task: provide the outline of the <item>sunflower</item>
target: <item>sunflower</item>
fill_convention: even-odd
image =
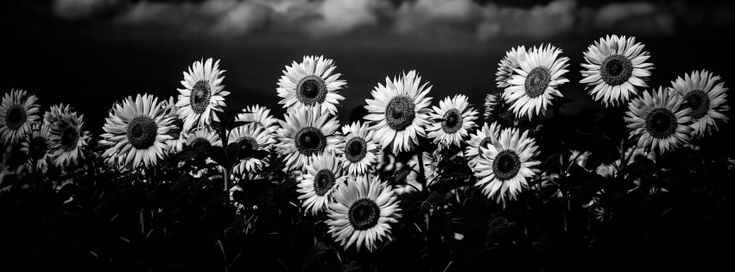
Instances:
[[[508,82],[512,77],[515,70],[520,68],[520,62],[525,60],[527,53],[527,51],[524,46],[520,46],[513,48],[509,51],[507,51],[505,56],[498,64],[498,69],[496,73],[496,83],[498,88],[505,88],[511,85]]]
[[[570,80],[561,76],[568,72],[566,69],[569,58],[559,56],[562,52],[562,50],[550,45],[535,47],[529,50],[525,59],[519,62],[520,68],[514,70],[516,74],[514,74],[508,82],[509,86],[504,89],[503,97],[518,118],[526,116],[530,119],[535,115],[539,115],[545,111],[548,105],[552,104],[552,98],[556,96],[561,97],[563,96],[557,88]]]
[[[287,170],[298,170],[307,162],[309,157],[319,154],[332,147],[337,144],[337,138],[333,135],[339,127],[338,121],[330,115],[325,113],[318,107],[308,108],[304,107],[299,110],[293,111],[284,115],[285,121],[278,120],[281,127],[278,131],[278,141],[277,148],[279,152],[286,157]]]
[[[487,148],[488,145],[494,145],[497,143],[500,130],[500,125],[496,122],[493,123],[488,126],[486,122],[481,129],[472,134],[469,141],[464,154],[468,161],[470,167],[474,167],[474,166],[482,152],[481,148]]]
[[[343,166],[350,175],[364,175],[368,173],[369,168],[377,162],[378,151],[378,147],[374,140],[374,131],[370,130],[367,124],[358,121],[342,127],[342,134],[337,136],[338,143],[335,148],[336,153],[341,160]]]
[[[255,151],[265,151],[269,149],[271,145],[275,143],[273,136],[265,127],[255,123],[250,123],[243,126],[236,127],[229,133],[228,140],[230,146],[236,145],[238,152],[239,163],[234,168],[234,174],[241,175],[245,173],[255,174],[265,166],[267,166],[269,162],[267,157],[261,158],[258,156],[254,156]]]
[[[196,61],[189,67],[188,71],[183,71],[184,78],[181,82],[183,89],[178,89],[179,93],[177,104],[179,117],[184,121],[183,129],[187,131],[194,127],[203,126],[210,126],[212,121],[219,121],[215,112],[222,112],[222,108],[226,106],[225,97],[230,93],[224,90],[222,83],[224,76],[222,75],[226,70],[219,70],[219,60],[213,63],[212,57],[204,61]]]
[[[430,117],[436,121],[429,124],[428,129],[428,137],[434,139],[434,143],[438,143],[440,148],[454,145],[458,146],[468,134],[468,130],[477,126],[474,122],[477,118],[477,111],[470,106],[466,96],[460,94],[451,98],[447,97],[440,102],[438,107],[434,106]],[[440,119],[440,122],[435,122]]]
[[[374,124],[370,129],[376,131],[375,138],[379,140],[382,148],[391,148],[394,153],[401,151],[411,151],[418,142],[417,136],[426,136],[425,129],[429,122],[430,106],[432,98],[427,96],[431,88],[427,83],[421,84],[421,77],[413,70],[396,79],[386,78],[386,85],[378,84],[371,93],[373,99],[366,99],[366,109],[370,112],[364,118]]]
[[[50,127],[50,134],[49,139],[51,143],[49,147],[49,151],[55,165],[59,167],[64,167],[72,165],[77,165],[79,160],[84,158],[83,150],[87,146],[90,139],[89,131],[82,131],[83,122],[83,115],[79,115],[67,105],[60,104],[44,114],[44,119]]]
[[[537,147],[534,139],[528,137],[528,130],[521,133],[518,129],[512,128],[506,128],[501,131],[496,142],[481,148],[483,153],[478,157],[474,171],[475,176],[479,179],[475,186],[481,187],[483,194],[499,203],[505,204],[507,200],[515,200],[522,189],[528,186],[526,179],[535,175],[540,170],[533,168],[541,163],[532,159],[537,155]]]
[[[264,128],[269,133],[275,133],[278,127],[278,120],[270,114],[270,109],[266,107],[258,105],[254,105],[252,106],[246,106],[236,117],[236,121],[251,122],[256,124]]]
[[[305,173],[303,179],[299,182],[297,192],[300,193],[299,199],[304,200],[303,205],[305,212],[309,212],[313,215],[317,215],[320,212],[326,209],[328,204],[331,200],[333,191],[343,183],[346,177],[343,173],[343,168],[339,160],[333,152],[326,152],[325,153],[311,157],[310,162],[305,165]]]
[[[162,101],[162,107],[164,110],[164,114],[171,116],[174,127],[169,131],[169,135],[171,135],[172,139],[165,142],[169,147],[168,152],[177,153],[183,150],[183,146],[186,142],[189,131],[184,130],[184,123],[183,119],[179,118],[178,109],[179,109],[176,105],[176,101],[174,97],[171,97],[167,100]]]
[[[581,83],[585,83],[589,93],[595,101],[600,101],[607,107],[628,102],[632,97],[637,95],[637,87],[648,87],[646,81],[651,74],[653,63],[644,62],[650,58],[649,51],[643,51],[645,45],[635,42],[635,37],[630,37],[613,35],[604,37],[590,46],[584,54],[585,62],[582,66],[587,70],[581,70],[582,78]]]
[[[39,118],[37,114],[39,107],[36,103],[38,99],[35,95],[26,96],[26,90],[20,90],[12,89],[11,92],[5,94],[0,105],[0,140],[7,145],[14,145],[18,143],[29,133],[31,133],[31,125],[36,122]]]
[[[277,91],[279,97],[284,98],[278,102],[285,108],[298,110],[305,107],[311,107],[319,105],[323,113],[328,112],[335,115],[337,111],[336,105],[345,98],[337,92],[346,85],[346,81],[339,79],[342,74],[334,73],[336,67],[331,59],[324,58],[323,56],[304,56],[301,63],[293,62],[291,66],[286,66],[282,76],[279,81]]]
[[[642,98],[637,98],[629,103],[629,110],[626,114],[625,120],[628,128],[632,130],[630,138],[638,137],[638,141],[637,146],[663,154],[677,147],[687,143],[690,138],[691,127],[689,125],[692,118],[690,116],[692,110],[688,108],[680,108],[684,98],[676,93],[670,88],[660,88],[650,93],[645,91]]]
[[[209,128],[204,126],[201,126],[190,131],[186,139],[186,146],[198,150],[205,150],[211,146],[222,146],[222,142],[219,136],[216,132]]]
[[[139,95],[135,97],[128,97],[123,101],[114,105],[106,119],[103,129],[105,133],[101,135],[100,145],[107,147],[102,157],[109,158],[105,161],[119,166],[130,165],[134,168],[142,165],[149,166],[155,166],[158,159],[162,159],[169,147],[166,142],[172,139],[170,131],[175,128],[172,116],[165,114],[165,110],[154,96],[147,94]]]
[[[399,202],[391,189],[379,181],[377,177],[362,176],[347,180],[346,185],[339,186],[334,193],[335,202],[329,203],[329,219],[325,220],[329,228],[329,234],[346,249],[354,244],[358,251],[363,247],[372,252],[376,248],[378,242],[382,242],[385,238],[390,239],[391,223],[397,223],[400,216]]]
[[[727,122],[728,118],[724,113],[730,109],[727,103],[727,93],[728,88],[724,87],[724,82],[720,82],[720,77],[713,74],[705,70],[695,71],[690,74],[685,74],[684,78],[678,77],[672,84],[674,90],[685,98],[682,105],[691,109],[690,116],[692,120],[691,126],[693,130],[692,132],[694,136],[701,137],[711,133],[712,129],[717,130],[717,126],[716,121]]]
[[[28,156],[28,164],[32,166],[34,170],[44,172],[48,169],[48,162],[50,158],[49,148],[51,144],[50,137],[50,127],[48,124],[36,123],[31,126],[31,133],[30,137],[25,137],[21,147],[21,151]]]

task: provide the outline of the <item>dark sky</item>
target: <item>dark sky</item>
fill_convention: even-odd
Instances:
[[[594,107],[579,83],[579,63],[588,44],[606,34],[636,35],[652,55],[651,60],[655,65],[651,86],[666,85],[677,76],[695,69],[705,68],[723,76],[730,87],[734,81],[732,43],[735,14],[733,7],[714,1],[584,1],[562,0],[537,2],[527,1],[420,0],[416,1],[352,0],[307,1],[303,0],[277,0],[245,1],[223,0],[184,1],[61,0],[47,1],[11,1],[1,10],[5,67],[0,85],[4,91],[14,88],[26,89],[40,96],[43,106],[63,102],[74,105],[87,116],[87,125],[100,127],[111,104],[134,93],[149,92],[165,97],[176,95],[184,69],[195,60],[208,57],[219,58],[226,75],[225,86],[231,93],[226,102],[237,109],[247,104],[259,103],[277,108],[276,83],[285,65],[308,54],[324,55],[334,59],[348,86],[340,113],[341,120],[350,119],[350,112],[362,106],[373,85],[401,72],[415,69],[434,86],[432,95],[437,100],[454,93],[468,93],[472,104],[481,105],[484,93],[495,89],[494,76],[498,61],[511,46],[551,43],[561,48],[570,59],[569,83],[561,88],[563,93],[575,101],[564,108],[562,113],[573,114],[585,107]],[[276,117],[282,117],[282,110],[275,109]]]

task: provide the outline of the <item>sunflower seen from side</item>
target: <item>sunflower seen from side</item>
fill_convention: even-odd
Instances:
[[[173,96],[166,100],[162,101],[162,107],[164,110],[164,114],[171,116],[173,125],[173,128],[169,131],[169,135],[173,138],[165,143],[170,147],[168,151],[175,154],[182,151],[184,146],[186,142],[189,131],[184,130],[184,121],[180,117],[178,113],[178,109],[179,109],[176,105],[176,101]]]
[[[262,154],[267,152],[276,141],[271,133],[267,129],[267,128],[255,123],[249,123],[245,125],[237,127],[230,131],[228,138],[228,145],[235,147],[236,155],[239,160],[234,166],[233,173],[237,175],[243,175],[248,173],[254,176],[259,171],[269,164],[268,156]]]
[[[498,95],[499,94],[486,94],[484,102],[484,113],[485,119],[488,123],[489,122],[496,119],[500,111]]]
[[[32,125],[30,137],[25,138],[21,145],[21,151],[28,156],[28,164],[36,171],[45,172],[47,171],[50,158],[50,153],[49,151],[51,143],[50,138],[50,127],[48,124],[36,123]]]
[[[31,128],[32,124],[36,123],[40,117],[38,115],[39,110],[38,99],[35,95],[27,95],[26,90],[20,90],[12,89],[10,92],[5,94],[0,105],[0,140],[6,145],[15,145],[21,142],[24,137],[31,133]]]
[[[339,90],[343,89],[346,85],[346,81],[340,79],[341,73],[335,73],[335,67],[333,60],[319,56],[304,56],[302,61],[298,63],[294,61],[290,66],[286,66],[282,76],[279,81],[277,90],[278,96],[282,98],[279,102],[283,107],[295,110],[299,110],[306,107],[320,107],[323,113],[336,114],[337,110],[336,105],[346,98],[339,94]]]
[[[280,126],[277,137],[278,143],[276,147],[279,153],[285,157],[286,167],[287,170],[300,170],[308,161],[309,157],[323,153],[325,150],[333,148],[337,143],[337,139],[335,133],[339,127],[338,121],[329,114],[323,113],[319,107],[313,107],[311,108],[302,108],[284,115],[285,121],[279,120]]]
[[[630,37],[613,35],[604,37],[589,46],[584,55],[585,63],[581,64],[584,69],[581,73],[583,78],[580,82],[586,84],[586,88],[592,98],[608,107],[626,103],[638,93],[637,88],[648,88],[646,81],[651,76],[651,71],[654,67],[652,63],[646,62],[650,57],[649,51],[644,51],[644,46],[641,42],[636,43],[635,37]]]
[[[264,128],[264,129],[270,133],[275,133],[278,128],[278,120],[270,114],[271,110],[269,108],[259,105],[249,105],[242,109],[242,112],[236,116],[236,121],[239,121],[249,123],[253,123]]]
[[[337,136],[337,144],[335,147],[335,151],[341,161],[343,166],[349,175],[366,175],[374,164],[378,161],[378,147],[374,140],[374,131],[369,129],[368,124],[358,121],[351,124],[342,126],[342,134]]]
[[[725,123],[730,119],[725,115],[729,108],[727,101],[727,90],[729,89],[724,86],[724,82],[720,82],[720,77],[705,70],[700,71],[694,71],[689,74],[685,74],[683,78],[679,77],[671,83],[674,90],[680,95],[684,97],[682,106],[687,107],[691,110],[689,115],[692,119],[691,127],[693,136],[700,137],[711,134],[713,130],[717,132],[717,121]]]
[[[204,126],[203,126],[192,129],[187,136],[186,141],[186,146],[191,149],[198,151],[205,152],[207,151],[209,147],[215,146],[220,147],[222,146],[222,142],[219,135],[213,130]]]
[[[311,157],[310,161],[305,166],[305,172],[302,180],[299,182],[297,192],[301,193],[298,199],[303,200],[303,206],[305,211],[315,216],[326,209],[328,204],[332,199],[332,192],[341,185],[346,178],[340,161],[333,152],[325,152],[325,153]]]
[[[466,96],[460,94],[453,97],[448,97],[439,102],[439,107],[434,106],[433,111],[430,116],[435,121],[428,125],[428,137],[434,139],[433,142],[440,146],[438,147],[459,146],[468,135],[470,129],[476,127],[475,121],[477,118],[477,111],[470,106]]]
[[[128,166],[135,168],[142,166],[155,166],[159,160],[165,156],[169,148],[166,142],[172,139],[170,132],[174,127],[172,116],[166,114],[157,98],[148,94],[139,94],[134,97],[128,97],[121,102],[114,105],[105,121],[99,145],[106,148],[103,154],[109,164],[121,167]]]
[[[500,125],[496,122],[494,122],[489,125],[486,123],[478,130],[470,136],[470,139],[464,153],[470,167],[474,167],[474,166],[482,153],[482,148],[487,148],[488,145],[494,145],[497,143],[499,134],[501,130]]]
[[[567,68],[569,59],[566,57],[560,57],[562,50],[550,45],[531,48],[528,52],[525,59],[519,62],[520,68],[514,70],[515,73],[508,82],[509,86],[504,89],[503,98],[510,106],[517,118],[527,117],[530,121],[534,116],[539,116],[545,112],[548,106],[552,104],[554,97],[563,97],[562,93],[557,89],[563,84],[569,82],[563,75],[568,72]]]
[[[57,167],[65,167],[79,164],[79,160],[85,158],[83,151],[85,150],[90,138],[89,132],[82,129],[83,125],[83,115],[79,115],[68,106],[61,104],[55,110],[51,110],[45,114],[45,120],[49,121],[50,129],[50,135],[49,140],[51,141],[50,150],[52,160]]]
[[[505,56],[498,64],[498,68],[496,74],[496,84],[498,88],[505,88],[510,86],[509,81],[512,77],[515,70],[520,68],[520,62],[525,60],[527,53],[525,46],[519,46],[510,49],[512,50],[507,51]]]
[[[536,143],[534,139],[528,136],[528,130],[521,133],[518,129],[512,128],[506,128],[499,133],[497,141],[493,144],[489,144],[485,147],[481,147],[482,153],[477,160],[474,169],[474,173],[478,180],[475,185],[481,188],[484,195],[490,199],[492,199],[504,206],[509,201],[515,200],[520,192],[528,186],[527,179],[533,177],[539,170],[535,168],[541,163],[533,159],[538,155]]]
[[[687,108],[680,108],[684,98],[669,88],[660,88],[651,92],[644,92],[642,96],[629,102],[629,109],[626,113],[625,119],[627,126],[631,131],[630,138],[638,138],[637,146],[643,148],[647,151],[651,151],[663,154],[687,143],[690,139],[691,128],[690,123],[692,118],[690,117],[691,109]]]
[[[371,252],[376,249],[379,243],[390,238],[392,226],[401,217],[399,203],[393,191],[376,177],[362,176],[348,179],[346,184],[338,187],[334,194],[335,201],[329,204],[328,218],[325,223],[329,226],[329,232],[336,241],[346,249],[354,246],[357,251],[363,248]]]
[[[225,99],[230,93],[224,90],[224,85],[222,85],[225,70],[219,70],[219,60],[215,61],[211,57],[204,61],[195,61],[187,70],[183,72],[184,78],[181,82],[184,88],[178,89],[179,93],[176,105],[179,116],[183,121],[183,129],[187,131],[195,127],[204,126],[211,126],[212,121],[219,121],[215,112],[222,112],[224,107],[226,106]]]
[[[369,113],[363,118],[373,124],[370,129],[375,131],[375,137],[383,148],[389,148],[395,153],[413,150],[418,142],[417,136],[426,137],[425,127],[429,124],[430,105],[432,98],[427,96],[432,88],[426,83],[421,84],[421,77],[413,70],[394,79],[386,78],[386,85],[379,83],[371,93],[373,99],[366,99],[366,108]]]

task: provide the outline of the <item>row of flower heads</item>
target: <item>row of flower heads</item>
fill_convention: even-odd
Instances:
[[[226,138],[241,149],[269,151],[274,149],[285,159],[287,170],[304,170],[304,176],[298,185],[305,211],[313,214],[328,213],[329,233],[345,247],[375,249],[378,242],[390,237],[391,223],[396,223],[401,211],[393,188],[380,181],[374,173],[382,150],[395,153],[414,151],[419,137],[429,137],[440,148],[467,143],[464,155],[478,180],[476,184],[486,196],[501,203],[514,199],[527,185],[527,180],[538,173],[538,147],[528,131],[486,123],[476,130],[477,111],[471,107],[465,95],[447,97],[431,108],[430,86],[413,70],[377,84],[366,103],[365,122],[340,125],[334,116],[340,101],[346,99],[338,92],[346,86],[331,59],[307,56],[287,66],[278,82],[277,93],[286,111],[283,120],[275,119],[268,108],[257,106],[247,106],[235,119],[246,123],[227,132]],[[653,66],[648,60],[650,55],[634,37],[605,36],[590,46],[585,53],[581,80],[594,100],[609,108],[628,104],[625,120],[639,148],[661,154],[683,145],[693,137],[703,137],[717,129],[717,122],[727,122],[726,89],[719,77],[703,70],[677,78],[670,86],[644,91]],[[128,97],[113,106],[106,120],[99,144],[107,148],[102,155],[111,166],[134,168],[156,165],[160,159],[198,141],[221,146],[220,136],[211,128],[225,105],[224,76],[217,60],[195,61],[183,74],[178,99],[161,100],[149,94]],[[20,147],[29,157],[29,163],[37,170],[44,171],[49,160],[59,167],[71,167],[84,157],[82,151],[92,137],[82,130],[83,118],[66,105],[53,106],[44,115],[43,121],[39,122],[37,98],[21,90],[14,90],[4,96],[0,110],[0,135],[5,144]],[[504,100],[517,118],[534,118],[543,114],[556,97],[564,96],[558,89],[567,81],[568,58],[561,56],[562,50],[550,45],[527,48],[522,46],[514,48],[500,61],[496,79]],[[233,167],[234,175],[257,174],[269,163],[268,158],[244,156]],[[485,100],[486,115],[496,107],[499,96],[490,93]],[[436,171],[426,163],[426,180],[430,185],[436,176]]]

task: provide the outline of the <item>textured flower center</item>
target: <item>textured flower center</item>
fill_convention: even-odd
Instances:
[[[252,157],[253,152],[257,149],[258,145],[257,142],[253,137],[245,136],[238,141],[238,144],[240,148],[239,150],[239,154],[240,158],[247,158]]]
[[[463,120],[460,113],[458,109],[451,109],[443,115],[444,120],[442,123],[442,128],[445,132],[449,134],[453,134],[460,130],[463,124]]]
[[[543,94],[550,83],[551,75],[549,71],[546,67],[536,67],[529,73],[525,81],[525,90],[528,97],[534,98],[539,96]]]
[[[318,171],[314,177],[313,185],[315,192],[318,196],[324,196],[334,185],[336,181],[335,175],[331,171],[326,169],[321,169],[323,170]]]
[[[345,148],[345,157],[348,161],[352,163],[356,163],[362,160],[366,156],[367,152],[367,143],[363,138],[359,137],[353,137],[346,143]]]
[[[20,128],[24,124],[27,119],[27,115],[26,111],[22,106],[17,104],[12,104],[7,111],[7,115],[5,116],[6,120],[6,124],[9,129],[14,130]]]
[[[324,102],[328,91],[327,90],[326,84],[323,79],[315,75],[308,75],[300,80],[297,86],[297,97],[299,101],[306,105],[312,105]]]
[[[326,145],[326,137],[320,130],[313,127],[304,127],[296,133],[295,138],[295,145],[298,150],[302,154],[309,156],[317,153],[324,149]]]
[[[41,159],[47,152],[48,148],[47,143],[47,139],[42,136],[38,136],[33,138],[32,139],[29,146],[29,156],[35,159]]]
[[[365,230],[370,228],[376,225],[378,221],[380,214],[380,210],[377,204],[373,200],[367,199],[360,199],[352,204],[349,210],[349,220],[351,225],[357,230]]]
[[[210,85],[209,85],[208,81],[204,80],[200,80],[194,85],[191,91],[190,100],[191,107],[195,113],[202,114],[206,109],[209,104],[211,95]]]
[[[387,123],[392,129],[398,131],[403,130],[412,124],[415,117],[415,106],[413,102],[409,97],[404,95],[400,95],[392,98],[387,105],[385,114]]]
[[[134,148],[139,149],[146,149],[152,146],[156,139],[158,126],[152,118],[145,116],[138,116],[131,120],[128,126],[127,132],[127,136],[128,140]]]
[[[75,149],[77,147],[78,141],[80,137],[80,133],[76,126],[68,126],[62,130],[61,139],[61,148],[65,151],[71,151]]]
[[[648,115],[646,119],[646,128],[650,135],[656,138],[665,138],[670,136],[675,133],[676,128],[678,124],[676,117],[670,110],[663,108],[658,108],[651,111]]]
[[[633,68],[631,61],[627,58],[621,55],[611,55],[606,58],[602,63],[600,68],[601,78],[609,85],[616,86],[625,83],[629,79],[632,74]]]
[[[706,115],[709,110],[710,106],[710,100],[708,95],[704,91],[698,90],[689,91],[684,98],[686,104],[691,110],[691,118],[698,119]]]
[[[493,163],[493,171],[496,177],[497,178],[502,181],[508,180],[516,176],[520,169],[521,164],[520,159],[518,155],[515,151],[506,149],[507,150],[500,151],[496,156]]]

